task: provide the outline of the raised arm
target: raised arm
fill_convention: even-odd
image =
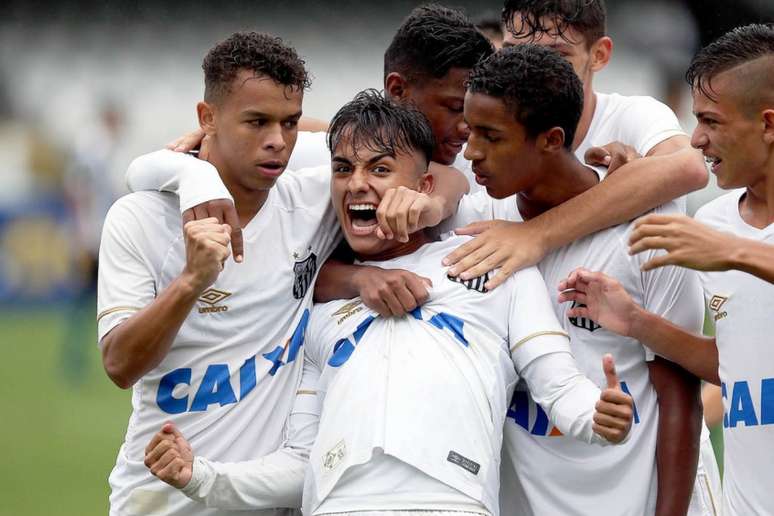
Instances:
[[[231,510],[249,510],[283,508],[300,508],[305,474],[309,458],[309,452],[316,437],[320,414],[320,407],[316,391],[320,373],[318,367],[305,357],[303,375],[287,425],[287,438],[282,447],[274,452],[257,459],[233,463],[219,463],[195,455],[190,445],[175,427],[168,422],[146,447],[145,464],[155,476],[182,491],[186,496],[211,508]]]
[[[222,269],[224,260],[229,256],[230,227],[219,224],[214,218],[189,223],[185,225],[186,266],[180,275],[165,289],[144,307],[138,306],[139,311],[121,320],[112,318],[122,314],[126,315],[128,307],[107,305],[98,318],[107,322],[111,319],[118,324],[102,337],[100,342],[104,367],[111,380],[120,388],[128,388],[162,361],[167,354],[182,324],[201,293],[214,282]],[[126,288],[119,286],[111,275],[110,270],[121,270],[120,280],[127,285],[149,285],[148,274],[143,268],[142,261],[132,252],[130,243],[123,241],[121,233],[114,228],[110,215],[107,220],[100,252],[100,297],[112,299],[122,298]]]
[[[687,137],[681,135],[673,137],[655,146],[646,157],[629,162],[596,186],[556,207],[524,223],[498,224],[483,232],[473,241],[462,246],[448,257],[450,265],[454,265],[452,273],[462,278],[477,277],[500,266],[500,271],[486,286],[491,289],[501,284],[513,272],[539,262],[547,253],[592,233],[630,220],[651,209],[706,185],[708,175],[700,153],[689,146]],[[507,252],[497,252],[498,259],[478,264],[477,255],[489,256],[500,250]]]
[[[590,318],[607,329],[617,334],[634,338],[658,354],[678,364],[701,379],[719,385],[718,368],[718,355],[715,339],[693,334],[663,318],[647,311],[635,303],[619,282],[602,273],[589,271],[582,268],[572,272],[568,278],[559,285],[560,293],[559,302],[575,301],[584,306],[577,306],[568,312],[569,316]]]

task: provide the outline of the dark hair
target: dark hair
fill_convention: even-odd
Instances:
[[[494,11],[487,10],[473,19],[474,26],[486,36],[489,34],[496,35],[502,38],[503,34],[503,30],[500,16]]]
[[[205,77],[205,100],[210,101],[217,100],[230,91],[231,84],[240,70],[248,70],[257,75],[264,75],[285,86],[301,90],[308,88],[311,82],[303,60],[299,58],[295,50],[284,44],[280,38],[263,33],[251,32],[236,32],[210,49],[204,59],[202,66]]]
[[[561,127],[565,135],[564,147],[570,149],[583,107],[583,86],[570,64],[553,50],[532,43],[505,48],[480,63],[472,70],[468,85],[468,92],[479,93],[502,99],[519,123],[523,125],[529,138],[534,138],[553,127]]]
[[[606,9],[604,0],[506,0],[502,12],[502,20],[505,28],[515,36],[521,38],[532,38],[541,33],[555,33],[565,41],[572,42],[566,34],[567,30],[571,28],[578,32],[583,36],[588,47],[606,34]],[[517,33],[513,21],[517,13],[522,23],[521,30]],[[553,28],[547,26],[547,22],[552,22]]]
[[[410,80],[444,77],[451,68],[471,68],[482,58],[492,54],[494,49],[488,40],[461,11],[434,4],[429,4],[415,8],[404,21],[398,30],[384,55],[384,77],[393,72],[400,73]]]
[[[408,153],[412,151],[421,151],[429,164],[434,148],[434,137],[429,123],[424,115],[414,107],[405,103],[401,104],[386,98],[376,89],[367,89],[357,94],[354,99],[343,106],[334,116],[329,127],[328,138],[328,145],[332,153],[344,137],[350,138],[349,142],[355,151],[361,147],[376,152],[385,152],[394,156],[399,152]]]
[[[710,83],[713,78],[719,74],[737,66],[765,56],[774,56],[774,24],[751,24],[733,29],[699,51],[692,61],[686,73],[686,80],[692,87],[696,88],[709,98],[713,99]]]

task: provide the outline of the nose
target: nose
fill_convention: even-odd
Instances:
[[[281,125],[282,124],[272,124],[267,130],[266,137],[264,141],[264,149],[279,152],[285,149],[286,145]]]
[[[464,150],[464,158],[469,161],[480,161],[484,157],[483,153],[479,147],[477,139],[471,136],[468,140],[467,144]]]
[[[361,194],[367,192],[369,188],[367,177],[366,173],[361,170],[355,170],[351,175],[348,182],[347,187],[350,193],[355,194]]]
[[[470,134],[470,130],[468,125],[465,121],[461,116],[458,122],[457,121],[456,128],[457,136],[461,139],[467,140]]]
[[[709,143],[709,139],[706,133],[702,128],[701,124],[697,125],[692,134],[691,141],[690,140],[691,146],[697,149],[702,149],[706,147]]]

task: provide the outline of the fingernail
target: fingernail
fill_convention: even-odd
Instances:
[[[460,274],[460,279],[465,280],[466,280],[470,279],[471,275],[471,274],[467,272]]]
[[[456,276],[457,274],[457,269],[453,267],[447,271],[448,275],[452,276]]]
[[[236,262],[241,263],[243,262],[243,256],[241,255],[237,255],[236,258]]]
[[[449,266],[450,264],[450,260],[448,258],[444,258],[442,261],[442,265],[445,266]]]

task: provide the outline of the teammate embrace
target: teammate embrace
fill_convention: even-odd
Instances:
[[[298,132],[304,90],[309,84],[303,61],[277,37],[239,32],[212,48],[204,60],[205,98],[197,107],[201,131],[188,139],[203,144],[198,157],[165,150],[136,159],[127,178],[136,192],[118,201],[107,217],[100,256],[99,335],[106,371],[119,387],[133,387],[133,415],[111,479],[111,514],[291,514],[303,507],[304,514],[398,514],[419,511],[435,514],[715,514],[721,502],[716,466],[702,427],[697,377],[726,382],[728,447],[725,514],[770,513],[761,481],[752,477],[768,460],[769,386],[765,359],[753,373],[738,355],[723,354],[724,345],[763,353],[763,331],[738,344],[718,326],[718,345],[689,335],[700,330],[703,311],[697,274],[678,266],[640,271],[671,263],[701,268],[708,250],[727,242],[748,251],[702,268],[735,267],[771,280],[767,246],[704,230],[691,240],[691,222],[669,216],[685,210],[680,196],[706,183],[706,169],[669,109],[652,99],[595,93],[592,76],[606,65],[612,53],[602,1],[506,1],[506,47],[497,54],[461,12],[435,5],[417,7],[403,23],[385,55],[384,94],[367,89],[339,110],[325,133]],[[722,186],[749,187],[704,218],[715,225],[766,241],[768,173],[774,172],[774,106],[770,70],[774,47],[771,27],[752,26],[726,36],[697,57],[690,74],[699,124],[692,143],[710,157]],[[746,328],[760,326],[763,314],[742,305],[748,293],[768,300],[770,284],[741,273],[708,273],[701,278],[719,322],[743,317]],[[628,256],[625,239],[638,251],[663,247],[670,252]],[[755,85],[755,94],[741,96],[741,84]]]

